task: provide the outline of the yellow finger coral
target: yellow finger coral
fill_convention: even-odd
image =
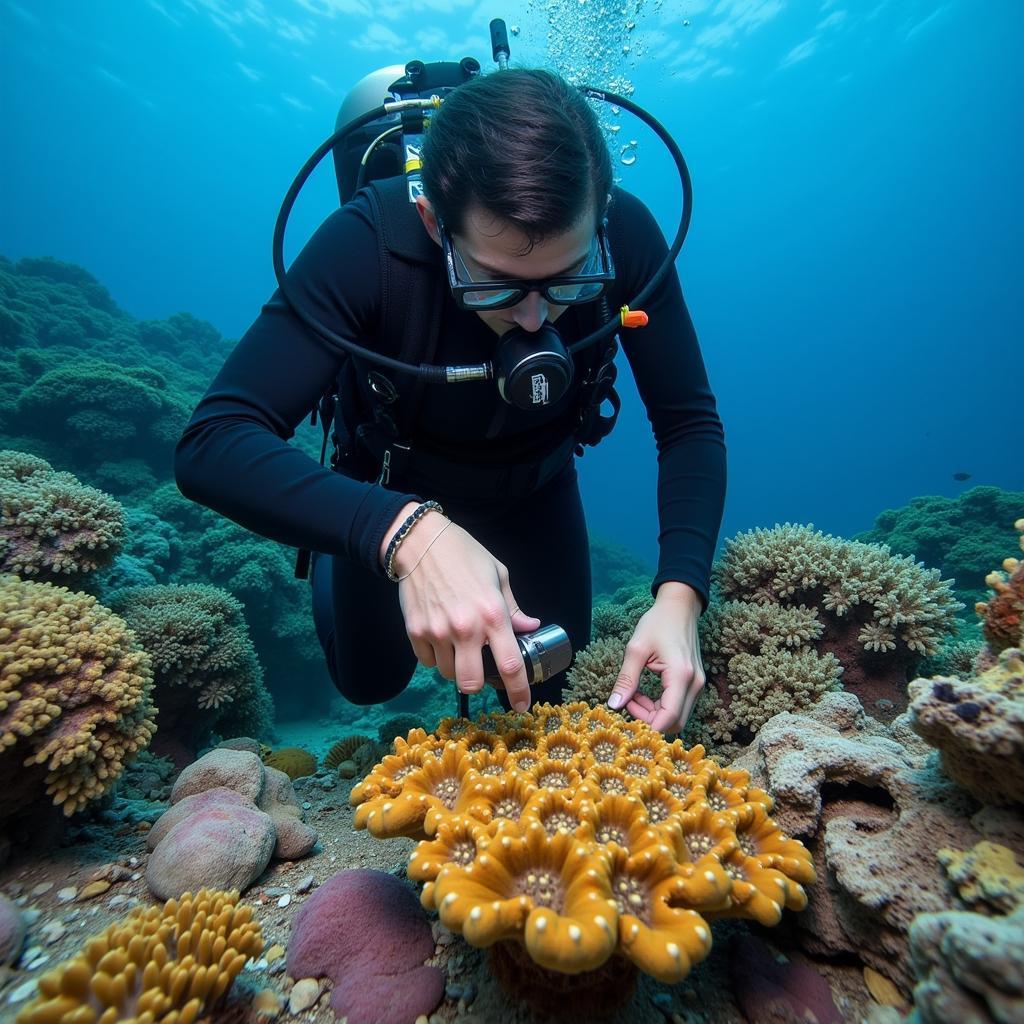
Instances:
[[[168,901],[163,907],[141,908],[88,941],[80,954],[39,980],[39,996],[18,1014],[15,1024],[105,1024],[161,1021],[165,1024],[189,1024],[214,1010],[250,957],[256,956],[263,947],[262,934],[249,906],[237,906],[238,893],[203,890]]]
[[[642,722],[628,722],[600,707],[536,705],[529,714],[492,714],[473,723],[447,719],[434,734],[413,735],[351,792],[355,824],[378,837],[419,835],[420,841],[410,859],[409,877],[425,882],[421,902],[474,945],[495,947],[507,958],[510,943],[543,969],[580,976],[584,983],[614,955],[668,983],[678,982],[711,948],[709,917],[742,916],[776,924],[784,908],[802,907],[814,872],[809,851],[783,834],[771,817],[772,801],[766,792],[750,787],[747,772],[719,768],[699,746],[688,750],[677,740],[669,744]],[[495,770],[485,776],[481,763]]]
[[[68,816],[110,788],[134,753],[147,747],[155,730],[151,700],[152,674],[150,657],[139,647],[124,621],[90,596],[45,583],[24,581],[12,576],[0,576],[0,783],[0,822],[37,798],[41,788]]]

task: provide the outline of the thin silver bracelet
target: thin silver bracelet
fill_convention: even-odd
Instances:
[[[412,567],[404,574],[398,578],[398,583],[408,578],[423,560],[435,542],[447,529],[453,523],[449,518],[445,524],[435,535],[428,544]]]
[[[428,512],[433,510],[443,514],[443,508],[437,501],[429,500],[418,505],[397,530],[390,541],[385,555],[384,566],[387,578],[393,582],[398,582],[399,578],[394,571],[394,562],[397,550],[415,524]]]

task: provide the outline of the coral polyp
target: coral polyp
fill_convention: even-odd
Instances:
[[[677,740],[669,743],[642,722],[626,722],[601,708],[540,704],[528,714],[491,714],[473,723],[448,718],[434,734],[410,735],[401,752],[376,766],[352,794],[356,825],[381,838],[408,836],[421,839],[410,858],[409,877],[425,883],[421,902],[438,912],[442,923],[475,946],[513,945],[542,969],[579,976],[598,969],[614,956],[667,983],[677,982],[710,952],[712,918],[739,915],[766,924],[777,924],[784,909],[801,909],[807,901],[803,886],[815,878],[810,852],[785,835],[771,817],[772,801],[764,791],[750,787],[747,772],[721,769],[699,746],[687,749]]]

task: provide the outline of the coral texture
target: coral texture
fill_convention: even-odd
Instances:
[[[0,452],[0,571],[48,582],[70,582],[83,575],[110,565],[121,548],[125,528],[123,512],[119,503],[107,494],[79,482],[71,473],[55,471],[45,460],[32,455],[10,450]]]
[[[1019,559],[1011,557],[1004,560],[1001,571],[994,571],[986,576],[985,581],[994,593],[985,601],[977,603],[975,609],[982,620],[983,635],[995,653],[1010,647],[1024,646],[1024,564]],[[1019,546],[1024,552],[1024,517],[1014,522],[1014,528],[1020,533]]]
[[[39,996],[18,1014],[15,1024],[88,1024],[93,1021],[156,1021],[190,1024],[202,1015],[213,1013],[248,960],[262,951],[262,934],[249,906],[237,906],[238,892],[201,891],[167,901],[163,907],[141,908],[88,941],[80,954],[39,980]]]
[[[44,793],[68,816],[110,788],[131,756],[147,746],[155,730],[151,700],[152,674],[149,659],[123,621],[90,596],[45,583],[23,581],[13,576],[0,576],[0,822]]]
[[[294,916],[287,960],[288,973],[295,978],[328,976],[333,982],[330,1003],[337,1016],[347,1018],[348,1024],[406,1024],[435,1010],[443,995],[445,978],[443,970],[423,963],[435,951],[430,922],[410,888],[391,874],[368,869],[350,869],[334,875],[317,888]]]
[[[669,743],[647,726],[580,702],[567,705],[537,705],[527,714],[493,714],[479,720],[447,719],[434,734],[412,732],[351,791],[355,825],[378,837],[407,836],[421,840],[410,859],[409,876],[424,883],[423,906],[437,909],[443,924],[480,947],[508,940],[523,945],[534,962],[549,970],[571,974],[592,972],[617,953],[661,981],[679,982],[711,949],[710,919],[723,916],[749,917],[767,926],[779,923],[784,908],[803,909],[804,885],[814,878],[808,851],[784,835],[771,816],[771,797],[749,786],[746,773],[722,769],[698,747],[686,749],[679,740]]]
[[[272,702],[263,684],[263,676],[239,601],[220,588],[204,585],[157,585],[116,591],[107,598],[111,608],[121,614],[153,660],[155,699],[161,714],[160,744],[170,735],[193,750],[206,741],[213,730],[228,735],[260,736],[268,730],[272,714]]]
[[[351,760],[359,749],[374,742],[371,737],[363,735],[351,735],[335,742],[325,756],[323,765],[327,768],[336,768],[345,761]]]
[[[909,720],[913,729],[940,752],[943,768],[950,777],[984,803],[1003,805],[1024,802],[1024,651],[1016,648],[1003,650],[996,665],[971,679],[941,678],[915,680],[910,686]]]
[[[1024,865],[1019,865],[1013,851],[1000,844],[982,841],[966,852],[945,848],[938,850],[939,860],[963,901],[973,910],[990,914],[1008,914],[1024,908]]]
[[[913,963],[920,980],[914,991],[916,1019],[925,1024],[949,1024],[954,1021],[969,1024],[1018,1024],[1024,1020],[1024,909],[1006,917],[993,918],[974,913],[948,912],[922,915],[914,921],[910,934],[910,947]]]
[[[910,925],[918,914],[968,908],[950,884],[934,852],[942,844],[964,851],[987,839],[1024,857],[1024,824],[1016,812],[980,807],[969,795],[941,774],[931,749],[910,730],[904,715],[887,727],[865,716],[854,694],[829,693],[809,712],[780,714],[764,725],[754,743],[732,767],[750,769],[753,781],[771,791],[776,799],[775,817],[781,827],[811,847],[818,879],[809,890],[809,908],[795,920],[799,938],[811,953],[830,955],[854,954],[909,993],[915,982],[906,944]]]
[[[857,694],[870,714],[887,721],[906,708],[908,672],[924,657],[936,653],[942,640],[955,629],[955,612],[962,607],[954,598],[949,582],[910,557],[894,556],[887,547],[840,539],[805,526],[789,524],[742,533],[729,540],[713,574],[716,597],[722,600],[702,625],[702,651],[720,699],[714,727],[722,740],[748,739],[773,713],[809,707],[824,693],[839,686]]]

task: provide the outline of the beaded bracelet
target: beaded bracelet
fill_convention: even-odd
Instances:
[[[394,571],[394,562],[397,550],[417,521],[429,511],[433,510],[443,514],[443,508],[437,501],[429,500],[417,506],[395,533],[390,541],[385,555],[384,566],[387,578],[393,582],[399,582],[399,578]]]

